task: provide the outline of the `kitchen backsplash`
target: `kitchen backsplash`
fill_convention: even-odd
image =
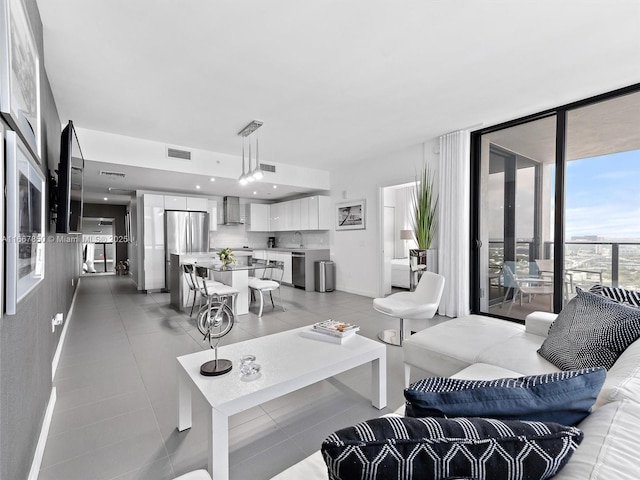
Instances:
[[[294,248],[300,246],[300,235],[294,235],[294,232],[278,232],[274,234],[267,232],[247,232],[245,225],[219,225],[217,231],[210,232],[210,248],[240,247],[245,246],[253,248],[267,248],[268,237],[272,236],[276,236],[276,246],[283,248]],[[302,241],[305,248],[329,248],[329,231],[303,231]]]

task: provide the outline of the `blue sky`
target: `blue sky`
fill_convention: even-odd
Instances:
[[[631,238],[640,239],[640,150],[630,151],[568,162],[566,176],[566,225],[565,236],[568,241],[572,236],[591,235],[610,238]]]

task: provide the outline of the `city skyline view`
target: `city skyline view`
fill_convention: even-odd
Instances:
[[[595,236],[601,239],[623,239],[640,241],[640,189],[637,182],[640,177],[640,149],[567,162],[566,172],[565,217],[565,238]]]

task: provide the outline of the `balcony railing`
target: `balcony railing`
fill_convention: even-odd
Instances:
[[[565,246],[565,271],[570,272],[575,272],[574,278],[576,284],[593,284],[598,276],[590,275],[584,272],[600,272],[604,285],[636,290],[640,290],[640,242],[584,241],[566,241]],[[535,242],[527,240],[519,240],[516,245],[516,271],[520,274],[536,274],[535,259],[540,258],[552,258],[553,250],[553,242],[543,242],[543,255],[538,254]],[[504,262],[504,251],[503,242],[497,241],[489,241],[489,260],[490,268],[500,268]]]

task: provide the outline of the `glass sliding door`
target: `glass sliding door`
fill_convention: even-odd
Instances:
[[[576,294],[578,288],[586,290],[598,285],[640,290],[640,144],[640,85],[636,85],[472,134],[472,161],[473,181],[472,230],[475,242],[471,265],[472,311],[521,321],[532,311],[560,311]]]
[[[553,311],[553,269],[544,260],[549,259],[550,247],[553,237],[553,208],[556,125],[555,115],[482,135],[479,142],[480,150],[479,163],[477,167],[479,199],[477,207],[478,253],[479,283],[477,304],[480,312],[521,319],[534,310]]]
[[[570,110],[567,114],[566,142],[565,205],[565,232],[564,265],[571,296],[575,294],[575,288],[589,289],[596,284],[640,290],[640,282],[640,91]]]

